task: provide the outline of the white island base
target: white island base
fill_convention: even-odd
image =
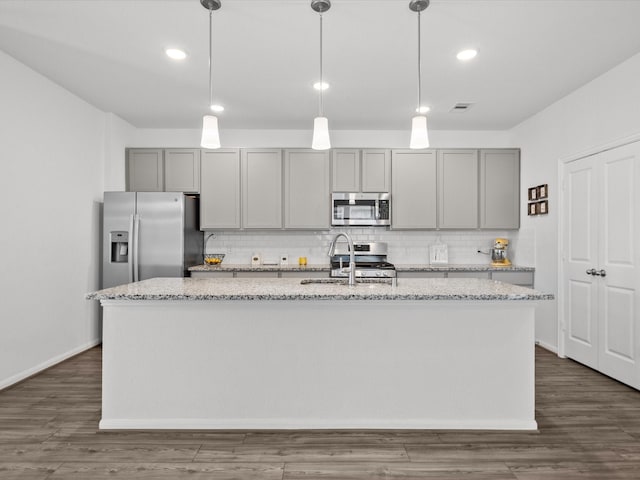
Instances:
[[[104,300],[103,398],[101,429],[500,429],[529,430],[537,428],[534,413],[534,302],[530,301],[294,300]]]

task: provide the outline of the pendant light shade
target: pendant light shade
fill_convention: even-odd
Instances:
[[[412,120],[412,127],[410,143],[410,149],[421,149],[429,147],[429,142],[427,124],[427,120],[426,116],[419,115],[421,116],[414,116]]]
[[[312,143],[312,149],[319,150],[325,150],[331,148],[329,132],[328,127],[328,119],[325,117],[316,117],[314,120],[314,127]]]
[[[217,149],[221,147],[218,125],[218,117],[211,115],[204,115],[203,119],[201,143],[201,148],[213,149]],[[209,107],[213,109],[213,93],[212,70],[212,12],[221,8],[221,0],[200,0],[203,7],[207,9],[209,13]]]
[[[312,149],[319,150],[326,150],[331,148],[328,126],[328,120],[323,113],[323,88],[319,88],[319,114],[314,120],[314,126],[312,142]],[[330,0],[311,0],[311,7],[315,12],[319,13],[320,23],[320,86],[324,84],[323,77],[323,20],[322,13],[328,11],[331,6]]]
[[[219,135],[218,125],[218,121],[217,117],[210,115],[205,115],[203,118],[202,134],[201,143],[202,148],[213,149],[217,149],[221,147]]]
[[[421,149],[429,147],[429,143],[427,123],[427,119],[425,115],[413,116],[412,123],[412,128],[410,142],[410,149]],[[421,102],[421,20],[421,12],[429,6],[429,0],[411,0],[409,7],[412,12],[417,12],[418,26],[418,100],[417,111],[421,111],[422,106]]]

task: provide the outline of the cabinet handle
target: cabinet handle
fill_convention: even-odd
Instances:
[[[596,272],[595,268],[593,268],[589,270],[586,270],[586,273],[589,275],[597,275],[597,270]]]
[[[607,276],[606,275],[606,271],[603,269],[599,270],[601,271],[595,273],[595,275],[603,277]]]

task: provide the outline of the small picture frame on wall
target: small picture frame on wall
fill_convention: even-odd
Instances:
[[[539,200],[540,199],[544,199],[548,198],[548,186],[549,185],[545,184],[537,187],[538,192],[537,192]]]
[[[536,215],[537,213],[536,203],[529,203],[528,206],[528,215],[531,216]]]
[[[532,187],[528,189],[528,200],[530,201],[534,201],[538,200],[538,187]]]
[[[536,213],[539,214],[548,214],[548,202],[546,199],[545,201],[541,201],[536,203],[537,207],[536,208]]]

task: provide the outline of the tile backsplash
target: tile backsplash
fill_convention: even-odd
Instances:
[[[535,266],[535,238],[533,229],[523,229],[516,231],[407,231],[391,230],[378,227],[337,229],[326,231],[227,231],[205,232],[205,253],[225,253],[225,263],[242,264],[250,264],[253,254],[260,254],[264,263],[277,263],[282,255],[288,255],[290,265],[297,263],[298,257],[306,256],[309,264],[328,264],[327,252],[331,241],[337,232],[347,231],[355,241],[382,241],[388,243],[388,261],[397,264],[420,263],[429,264],[429,245],[437,243],[443,243],[448,245],[449,264],[485,264],[490,262],[490,257],[477,251],[489,252],[496,237],[503,237],[510,240],[509,256],[513,263],[523,266]]]

